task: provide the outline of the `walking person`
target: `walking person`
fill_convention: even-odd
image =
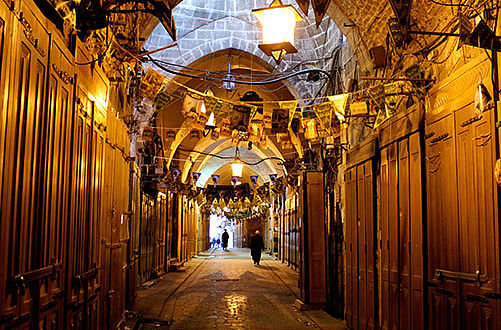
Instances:
[[[251,251],[251,255],[254,263],[255,265],[259,265],[261,257],[261,252],[264,248],[264,244],[263,239],[260,235],[260,231],[256,230],[255,234],[251,239],[250,247]]]
[[[224,229],[224,231],[222,235],[222,244],[223,250],[227,250],[228,245],[229,235],[226,229]]]

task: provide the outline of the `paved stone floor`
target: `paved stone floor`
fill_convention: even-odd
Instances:
[[[300,311],[294,306],[298,295],[297,283],[298,274],[270,256],[263,253],[263,258],[259,266],[253,266],[248,249],[231,249],[227,252],[217,249],[201,254],[187,263],[182,271],[168,273],[153,286],[139,290],[136,308],[136,314],[140,316],[135,328],[140,329],[311,329],[344,329],[344,324],[320,310],[310,311]]]

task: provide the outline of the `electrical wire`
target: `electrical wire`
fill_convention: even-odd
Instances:
[[[269,80],[255,81],[249,81],[235,80],[223,78],[217,78],[206,76],[200,76],[186,73],[182,72],[177,72],[166,67],[161,64],[150,56],[148,54],[148,57],[156,66],[165,71],[175,75],[179,75],[191,78],[198,79],[213,81],[230,82],[239,84],[256,85],[262,85],[275,83],[300,75],[315,72],[321,73],[327,76],[329,80],[332,80],[330,73],[322,69],[315,68],[302,70],[294,73],[292,73],[283,77]]]

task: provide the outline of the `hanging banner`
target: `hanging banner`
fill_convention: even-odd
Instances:
[[[396,82],[384,85],[385,103],[385,107],[387,108],[387,112],[391,115],[395,113],[401,105],[403,100],[406,99],[406,95],[411,91],[409,83],[404,81],[396,81]]]
[[[197,110],[199,106],[200,100],[195,98],[189,93],[185,93],[183,96],[183,104],[182,113],[185,118],[197,118],[198,114],[198,110]]]
[[[216,186],[218,181],[220,177],[220,175],[216,175],[215,174],[211,175],[211,176],[213,183],[214,187]]]
[[[282,133],[287,133],[288,131],[289,117],[289,112],[288,110],[280,109],[273,109],[272,120],[271,134]]]
[[[345,119],[346,106],[349,95],[350,94],[340,94],[338,95],[328,96],[328,100],[333,103],[332,104],[334,108],[335,115],[336,115],[339,121],[343,122]]]
[[[268,148],[268,137],[265,135],[264,134],[258,143],[258,148],[261,150],[267,150]]]
[[[258,177],[257,175],[253,175],[255,176],[250,176],[250,180],[253,187],[255,187],[257,185]]]
[[[232,135],[232,129],[230,129],[230,120],[227,118],[225,118],[221,121],[220,126],[220,136],[223,137],[231,137]]]
[[[174,181],[177,181],[178,178],[181,174],[181,170],[177,168],[173,168],[175,169],[172,169],[172,176]]]
[[[165,92],[162,91],[158,93],[155,98],[154,103],[157,111],[162,110],[167,104],[171,102],[172,98],[173,97]]]
[[[219,129],[213,129],[211,132],[211,139],[215,141],[218,141],[220,137]]]
[[[208,119],[206,113],[200,113],[198,117],[194,120],[193,127],[199,130],[203,130]]]
[[[195,186],[197,182],[201,174],[201,173],[196,172],[192,172],[193,183]]]
[[[292,120],[293,120],[296,110],[298,103],[298,101],[297,100],[294,100],[290,101],[283,101],[279,102],[279,104],[280,108],[288,111],[289,113],[288,129],[289,128],[290,128]]]
[[[206,109],[207,112],[213,112],[216,117],[221,111],[223,106],[223,102],[221,100],[209,95],[205,95],[204,98],[204,102]]]
[[[161,74],[153,69],[148,68],[146,73],[141,79],[139,87],[139,93],[142,97],[147,98],[153,101],[158,93],[166,83],[166,78]]]
[[[327,11],[329,4],[332,0],[311,0],[311,2],[315,15],[316,24],[317,28],[318,28]]]
[[[259,142],[262,136],[263,130],[262,122],[255,122],[253,120],[249,126],[249,136],[248,140],[252,142]]]
[[[306,139],[310,140],[311,141],[316,141],[319,139],[317,129],[317,124],[315,119],[310,119],[306,121],[306,127],[304,135]]]
[[[325,102],[320,104],[312,106],[313,109],[319,120],[320,126],[325,130],[330,133],[331,125],[333,108],[333,104],[330,102]]]
[[[384,97],[385,93],[383,84],[379,84],[369,88],[367,92],[371,98],[374,102],[377,108],[381,109],[384,108]]]
[[[249,124],[251,112],[252,108],[248,106],[242,105],[231,105],[230,108],[230,128],[243,132],[247,132]]]

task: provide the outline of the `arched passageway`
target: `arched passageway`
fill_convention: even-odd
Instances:
[[[282,0],[172,0],[100,1],[18,0],[0,2],[0,318],[0,329],[53,329],[196,328],[205,327],[266,328],[431,329],[501,329],[500,212],[501,161],[499,93],[499,6],[496,1],[456,0]],[[267,7],[294,12],[266,22],[253,10]],[[266,39],[284,31],[287,16],[297,24],[284,42],[269,44]],[[264,33],[270,21],[275,24],[271,34]],[[225,228],[229,246],[222,248]]]

